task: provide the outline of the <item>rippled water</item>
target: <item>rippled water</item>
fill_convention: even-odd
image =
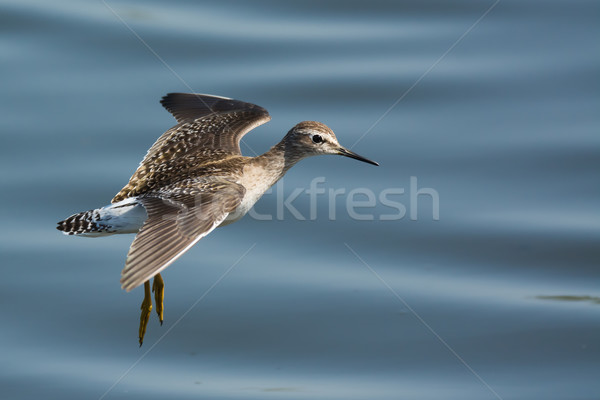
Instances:
[[[0,292],[2,311],[0,383],[3,398],[111,398],[478,399],[597,399],[600,395],[599,183],[600,159],[599,3],[592,1],[500,1],[491,11],[492,1],[244,2],[38,1],[0,2],[2,177],[2,274]],[[153,315],[143,348],[136,346],[141,288],[125,294],[117,282],[132,235],[93,239],[63,237],[54,228],[56,222],[72,213],[104,205],[123,186],[153,141],[175,122],[157,103],[166,92],[191,90],[243,99],[267,107],[274,119],[245,138],[245,154],[263,153],[299,120],[312,119],[328,123],[343,144],[381,164],[379,168],[342,158],[322,157],[305,161],[290,171],[278,189],[285,199],[297,188],[308,188],[313,178],[324,177],[314,219],[310,219],[310,196],[302,192],[292,204],[307,220],[299,220],[285,207],[279,217],[277,189],[256,204],[257,213],[273,215],[271,222],[248,218],[212,233],[166,271],[166,321],[161,328]],[[380,195],[386,188],[398,191],[389,197],[407,209],[403,219],[380,220],[398,210],[375,199],[376,207],[356,209],[358,214],[374,216],[373,220],[352,219],[345,207],[349,192],[358,189]],[[411,177],[439,194],[439,220],[432,219],[432,197],[423,193],[411,203]],[[344,189],[332,201],[328,191]]]

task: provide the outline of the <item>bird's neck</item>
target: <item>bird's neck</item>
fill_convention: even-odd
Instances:
[[[299,161],[306,157],[294,151],[284,138],[283,140],[271,148],[270,150],[259,156],[254,158],[254,165],[261,166],[272,175],[273,184],[283,177],[287,171]]]

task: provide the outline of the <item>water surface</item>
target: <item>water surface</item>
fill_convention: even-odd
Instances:
[[[2,275],[0,293],[2,308],[0,388],[8,399],[70,398],[345,399],[591,399],[600,396],[600,317],[599,292],[600,186],[598,3],[591,1],[501,1],[443,57],[439,59],[494,3],[485,1],[327,2],[208,2],[74,1],[26,1],[0,3],[2,175]],[[348,159],[324,157],[304,161],[290,171],[278,189],[285,197],[321,176],[326,194],[317,198],[314,220],[310,218],[310,196],[303,192],[292,204],[307,219],[299,221],[288,209],[277,219],[277,189],[256,204],[257,213],[273,215],[271,222],[247,218],[211,234],[166,271],[166,321],[161,328],[153,314],[143,348],[137,348],[137,328],[142,290],[124,293],[117,282],[132,235],[91,240],[61,236],[54,228],[55,222],[75,212],[105,205],[126,182],[153,141],[175,122],[157,101],[167,92],[191,90],[243,99],[267,107],[274,119],[245,138],[243,150],[247,156],[266,151],[296,122],[309,119],[327,122],[344,145],[382,164],[377,168]],[[380,220],[395,211],[377,198],[375,208],[357,210],[374,220],[357,220],[344,211],[349,191],[362,188],[379,196],[385,189],[405,189],[391,198],[407,209],[403,219]],[[439,194],[439,220],[433,220],[431,196],[423,195],[411,204],[411,177]],[[331,202],[329,189],[346,191]],[[330,218],[332,203],[338,214]]]

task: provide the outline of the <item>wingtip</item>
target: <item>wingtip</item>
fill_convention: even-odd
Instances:
[[[136,287],[140,285],[135,286],[132,282],[131,282],[124,279],[121,279],[120,281],[121,285],[121,289],[125,290],[126,292],[130,292]]]
[[[121,288],[127,292],[131,292],[135,287],[122,285]]]
[[[183,96],[206,97],[228,100],[234,100],[231,98],[209,94],[201,93],[195,93],[173,92],[169,92],[161,98],[160,103],[164,105],[164,103],[175,97],[179,96]]]

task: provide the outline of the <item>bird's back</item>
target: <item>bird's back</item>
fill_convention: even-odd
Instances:
[[[209,175],[220,175],[235,168],[243,159],[239,145],[242,136],[255,127],[271,120],[267,110],[253,104],[225,98],[195,94],[171,93],[163,98],[161,102],[165,108],[175,116],[179,124],[168,130],[154,143],[125,187],[112,199],[113,203],[172,185],[184,180]]]

